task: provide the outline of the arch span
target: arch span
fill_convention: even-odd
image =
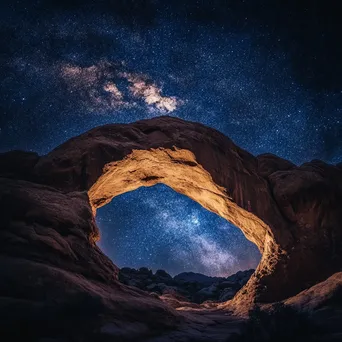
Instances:
[[[324,195],[332,200],[340,195],[340,188],[332,186],[322,192],[322,183],[315,164],[298,168],[294,164],[272,155],[255,157],[237,146],[223,134],[202,125],[168,117],[162,117],[124,125],[108,125],[96,128],[63,144],[39,160],[34,169],[34,174],[43,184],[50,184],[64,191],[87,191],[93,211],[109,202],[115,196],[142,186],[151,186],[157,183],[163,183],[198,202],[204,207],[220,215],[240,228],[248,239],[255,243],[262,253],[262,259],[256,271],[246,286],[236,296],[235,301],[250,301],[271,302],[292,295],[337,270],[341,263],[341,251],[336,242],[341,240],[341,230],[333,225],[342,217],[336,206],[331,207],[327,202],[317,210],[317,204]],[[323,181],[339,184],[340,169],[320,162],[319,169],[325,168],[331,177]],[[330,218],[322,221],[322,214]],[[332,254],[331,245],[335,246]]]
[[[90,202],[94,211],[98,208],[106,204],[118,195],[134,190],[142,186],[152,186],[158,183],[162,183],[170,187],[177,192],[187,196],[200,204],[205,208],[224,218],[240,228],[248,239],[257,245],[261,253],[264,248],[265,236],[271,229],[261,220],[251,212],[239,207],[232,199],[227,192],[225,188],[216,184],[209,173],[196,161],[196,157],[190,150],[174,148],[169,149],[163,148],[144,150],[134,150],[122,160],[106,164],[101,175],[88,192]]]

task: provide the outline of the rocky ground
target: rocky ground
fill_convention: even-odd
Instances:
[[[233,298],[236,293],[245,285],[253,273],[253,269],[238,272],[226,278],[222,277],[211,277],[199,273],[187,272],[181,273],[173,277],[163,270],[158,270],[154,273],[150,269],[143,267],[136,269],[125,267],[120,269],[119,274],[119,279],[123,284],[136,287],[149,293],[156,296],[161,296],[166,299],[174,298],[185,302],[187,301],[199,304],[207,301],[218,302],[224,302]]]

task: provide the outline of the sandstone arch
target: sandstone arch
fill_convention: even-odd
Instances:
[[[12,152],[0,155],[1,193],[1,205],[4,210],[3,253],[12,257],[22,256],[51,266],[117,287],[116,277],[117,269],[97,248],[95,242],[99,235],[94,219],[96,208],[110,201],[112,197],[143,185],[148,186],[161,182],[186,195],[235,224],[242,230],[247,238],[255,243],[262,253],[261,262],[245,288],[240,291],[234,299],[235,305],[242,306],[256,302],[270,302],[286,298],[314,284],[341,269],[342,261],[342,213],[340,209],[342,201],[342,174],[341,165],[329,165],[319,161],[314,161],[298,166],[273,155],[263,155],[255,157],[237,146],[227,137],[212,129],[199,124],[168,117],[161,117],[123,125],[108,125],[96,128],[68,141],[42,157],[32,153]]]
[[[247,204],[246,209],[236,204],[225,188],[215,183],[211,175],[202,165],[198,163],[193,152],[173,146],[172,148],[155,148],[139,150],[135,149],[121,160],[108,163],[103,167],[103,172],[87,192],[94,214],[96,214],[96,209],[106,204],[119,195],[136,189],[142,186],[152,186],[158,183],[163,183],[178,192],[189,197],[200,204],[205,208],[221,216],[241,229],[247,239],[256,244],[261,253],[265,253],[260,267],[264,277],[272,273],[274,266],[272,262],[279,259],[281,250],[274,242],[274,237],[271,228],[253,213],[250,199],[246,200]],[[247,301],[256,295],[254,281],[250,282]],[[242,189],[238,189],[239,195],[242,196]]]
[[[88,191],[89,199],[95,214],[97,208],[106,204],[113,198],[119,195],[136,189],[142,186],[152,186],[158,183],[162,183],[169,186],[174,190],[189,197],[200,204],[205,208],[213,212],[226,219],[240,228],[248,239],[253,242],[263,251],[265,238],[270,229],[266,224],[251,212],[239,207],[232,199],[227,192],[225,188],[216,184],[209,173],[201,165],[197,163],[195,155],[191,151],[174,147],[169,149],[162,148],[145,150],[134,150],[122,160],[106,164],[103,169],[103,173]]]
[[[246,236],[257,245],[262,253],[260,264],[248,283],[228,305],[243,314],[256,302],[271,302],[289,297],[341,270],[342,260],[342,164],[331,165],[315,160],[299,166],[270,154],[255,157],[237,146],[221,133],[199,124],[168,117],[161,117],[125,125],[108,125],[96,128],[68,141],[44,156],[32,152],[14,151],[0,154],[0,316],[0,331],[12,337],[18,329],[18,322],[23,325],[21,332],[26,338],[39,339],[53,334],[88,339],[94,336],[104,337],[108,324],[117,336],[134,341],[141,337],[176,329],[189,323],[189,317],[139,290],[122,285],[117,279],[118,268],[104,255],[94,242],[100,237],[94,218],[96,208],[108,202],[113,196],[143,185],[151,186],[157,182],[166,183],[239,226]],[[330,292],[339,290],[341,272],[287,302],[305,306],[309,300],[311,306],[319,306],[331,300]],[[323,293],[324,297],[317,301],[315,296]],[[231,318],[222,314],[224,320]]]
[[[170,117],[162,117],[126,125],[108,125],[97,128],[70,140],[39,160],[34,168],[33,177],[39,178],[39,182],[53,186],[64,191],[87,191],[93,210],[109,201],[115,196],[143,185],[148,186],[161,182],[186,195],[235,224],[242,230],[247,238],[255,243],[263,254],[258,268],[245,289],[238,294],[236,300],[268,302],[285,298],[320,280],[340,268],[341,262],[341,249],[337,243],[341,238],[341,230],[337,223],[342,217],[336,206],[341,197],[340,168],[317,162],[305,164],[299,168],[287,161],[271,155],[255,157],[237,146],[221,133],[197,123],[193,123]],[[330,175],[329,179],[320,173],[323,168]],[[323,198],[329,198],[324,203]]]

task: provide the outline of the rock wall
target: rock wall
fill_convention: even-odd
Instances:
[[[94,237],[98,236],[98,232],[86,192],[62,192],[51,187],[26,181],[4,178],[0,178],[0,201],[1,213],[0,236],[0,340],[9,341],[37,341],[41,338],[63,337],[62,341],[88,341],[101,340],[106,337],[108,328],[112,338],[136,340],[144,336],[173,328],[181,321],[180,317],[171,307],[139,290],[126,287],[117,281],[118,269],[99,249],[94,242]]]

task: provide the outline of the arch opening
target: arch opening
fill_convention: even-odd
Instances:
[[[273,272],[272,265],[269,261],[272,254],[277,255],[278,251],[273,249],[273,242],[268,225],[250,211],[250,208],[245,209],[235,203],[225,188],[215,183],[211,175],[196,159],[194,153],[186,149],[173,148],[153,148],[146,150],[134,150],[123,159],[107,163],[104,167],[100,176],[91,187],[88,192],[89,199],[95,216],[96,210],[108,203],[115,197],[143,186],[150,187],[159,183],[165,184],[177,192],[186,196],[198,203],[206,209],[220,216],[240,229],[247,239],[256,245],[263,256],[256,270],[256,274],[261,268],[264,276]],[[258,282],[259,275],[250,279],[246,286],[250,283],[251,297],[255,295],[255,282]],[[261,265],[267,259],[266,268]]]
[[[186,196],[179,194],[163,184],[158,184],[151,187],[143,187],[116,197],[109,204],[98,209],[96,220],[97,224],[100,229],[101,238],[98,245],[102,250],[119,268],[126,267],[136,269],[147,267],[153,271],[164,270],[173,277],[184,272],[191,272],[198,273],[213,277],[227,277],[239,271],[255,269],[260,260],[260,252],[254,244],[246,239],[241,230],[219,216],[205,209],[200,205]]]

